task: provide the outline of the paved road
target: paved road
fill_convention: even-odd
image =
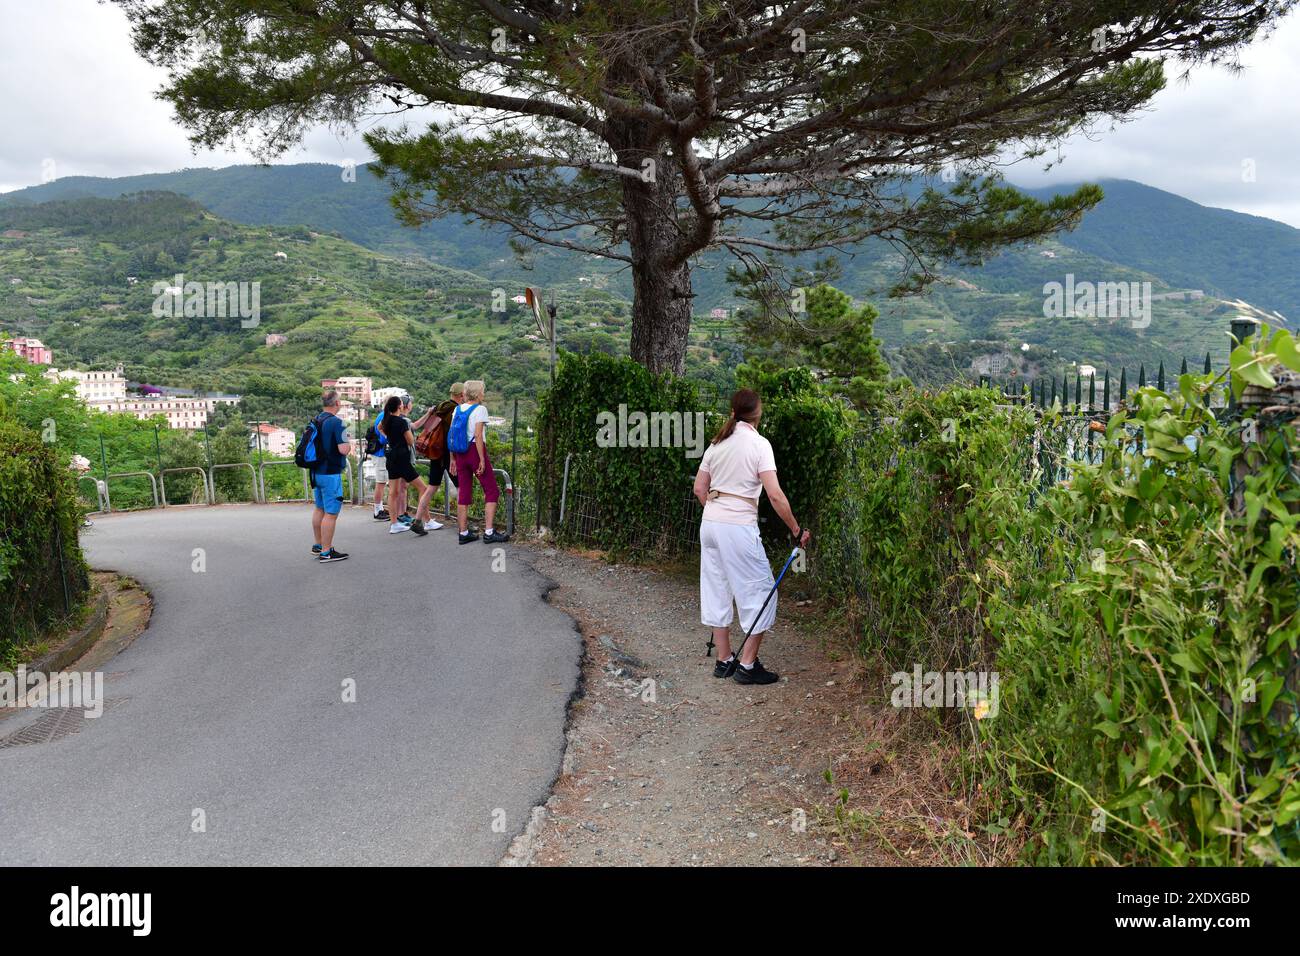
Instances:
[[[577,683],[580,641],[570,618],[542,602],[545,583],[505,546],[505,571],[492,571],[493,546],[457,544],[451,526],[421,539],[410,533],[392,536],[363,509],[344,509],[337,543],[352,559],[323,567],[313,562],[306,506],[272,505],[158,511],[99,518],[82,538],[91,566],[129,573],[152,593],[156,606],[148,631],[106,667],[108,708],[77,733],[44,743],[0,749],[0,864],[490,864],[498,860],[559,771],[566,703]],[[32,709],[0,722],[0,737],[37,712]],[[206,833],[191,832],[195,808],[206,812]],[[344,680],[356,680],[356,703],[342,702]],[[192,571],[196,547],[205,551],[206,572]]]

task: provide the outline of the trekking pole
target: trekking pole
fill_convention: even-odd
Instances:
[[[743,649],[771,599],[775,595],[783,577],[795,559],[801,553],[801,548],[796,545],[792,551],[780,573],[776,578],[772,587],[745,635],[740,646],[734,650],[732,660],[727,666],[724,677],[731,677],[739,664]],[[706,657],[710,655],[713,647],[712,635],[711,634]]]

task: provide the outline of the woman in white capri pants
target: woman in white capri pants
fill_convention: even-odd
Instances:
[[[733,678],[741,684],[769,684],[778,680],[778,674],[765,670],[757,656],[762,637],[775,621],[777,600],[774,595],[756,624],[754,620],[775,581],[761,542],[757,519],[759,496],[765,490],[770,503],[801,547],[806,545],[810,535],[800,527],[778,482],[771,443],[756,431],[762,414],[761,398],[751,389],[740,389],[732,398],[730,415],[704,454],[694,484],[694,492],[704,508],[700,531],[701,551],[701,622],[710,628],[719,653],[713,676],[724,678],[733,656],[729,639],[734,605],[739,608],[739,622],[742,632],[753,626],[753,633],[744,648]]]

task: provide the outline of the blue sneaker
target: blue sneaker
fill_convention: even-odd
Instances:
[[[311,551],[313,557],[318,557],[322,552],[322,546],[319,544],[313,544]]]
[[[398,521],[403,524],[408,526],[412,524],[413,520],[412,516],[407,514],[399,515]]]

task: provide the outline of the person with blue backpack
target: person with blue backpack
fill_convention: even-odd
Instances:
[[[483,401],[486,384],[480,380],[465,381],[465,402],[458,406],[452,417],[452,422],[448,437],[448,446],[452,455],[450,475],[457,477],[459,544],[466,544],[479,538],[468,528],[468,510],[473,498],[474,478],[477,478],[485,497],[485,532],[481,539],[487,544],[509,541],[509,535],[499,533],[493,527],[499,492],[493,469],[487,453],[485,431],[489,416]]]
[[[365,433],[365,451],[372,464],[375,487],[373,514],[375,520],[388,521],[390,516],[385,504],[387,499],[387,475],[386,448],[387,440],[380,429],[384,413],[382,408]]]
[[[333,539],[343,499],[342,469],[351,448],[343,421],[337,415],[340,403],[337,391],[330,389],[322,395],[322,412],[308,423],[299,441],[295,454],[295,463],[309,471],[314,503],[312,522],[314,538],[312,553],[320,563],[330,563],[347,559],[348,555],[333,548]]]

